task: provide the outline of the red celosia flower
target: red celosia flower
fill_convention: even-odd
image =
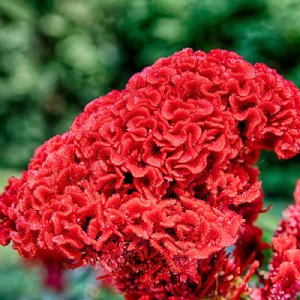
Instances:
[[[294,193],[294,197],[296,205],[300,205],[300,180],[298,180],[296,184],[296,187]]]
[[[297,295],[300,291],[300,215],[299,194],[300,182],[299,180],[294,194],[296,202],[296,205],[290,205],[283,213],[283,218],[278,228],[272,241],[273,249],[274,253],[269,267],[270,271],[267,277],[263,281],[263,287],[254,290],[252,299],[257,300],[269,299],[272,300],[279,300],[296,299]]]
[[[274,150],[280,158],[289,158],[300,151],[299,91],[294,85],[263,64],[252,65],[233,52],[214,50],[209,53],[187,49],[159,61],[132,77],[123,91],[114,91],[91,102],[75,120],[69,131],[64,135],[55,137],[39,148],[21,179],[13,179],[0,200],[1,244],[7,244],[11,239],[16,250],[26,258],[54,259],[64,266],[72,268],[97,262],[113,276],[119,289],[127,294],[127,299],[187,299],[218,294],[238,299],[239,294],[247,290],[247,283],[259,259],[259,253],[264,247],[252,224],[262,208],[262,194],[257,171],[252,165],[257,161],[260,149]],[[235,244],[242,232],[251,232],[251,238],[241,237],[241,245],[256,245],[249,260],[243,257],[237,259],[225,249]],[[236,284],[247,273],[246,262],[253,266],[243,284]],[[234,253],[241,253],[240,245]],[[238,292],[232,292],[237,285]]]

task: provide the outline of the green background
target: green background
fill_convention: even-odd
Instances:
[[[277,70],[300,87],[300,1],[296,0],[247,0],[88,0],[0,0],[0,186],[4,187],[6,180],[10,175],[19,174],[21,169],[26,168],[35,148],[51,136],[66,131],[74,118],[90,100],[104,94],[113,89],[122,89],[130,76],[144,67],[153,63],[157,58],[171,54],[186,47],[208,51],[214,48],[221,48],[235,51],[251,62],[263,62]],[[271,233],[275,228],[281,210],[291,202],[295,182],[300,175],[300,162],[298,156],[289,161],[278,161],[275,156],[269,153],[263,153],[259,161],[266,201],[274,205],[271,211],[262,217],[258,222],[267,229],[266,239],[270,239]],[[53,299],[52,293],[43,291],[39,287],[40,271],[35,268],[21,267],[18,257],[8,249],[0,248],[0,299]],[[99,291],[90,270],[79,270],[70,274],[70,287],[64,297],[68,299],[114,299]]]

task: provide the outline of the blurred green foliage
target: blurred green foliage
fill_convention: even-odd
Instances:
[[[96,281],[94,272],[90,269],[78,269],[69,271],[65,271],[64,277],[66,278],[67,285],[64,291],[57,293],[56,291],[45,288],[42,283],[43,275],[43,270],[37,266],[31,265],[20,258],[17,253],[7,247],[5,248],[0,246],[0,253],[1,257],[0,266],[0,299],[3,300],[82,300],[121,300],[123,297],[106,288],[101,287],[99,281]]]
[[[265,1],[227,0],[163,0],[18,0],[12,1],[0,0],[0,168],[25,168],[35,148],[53,135],[66,131],[74,118],[83,108],[87,102],[116,88],[123,88],[129,77],[147,65],[151,64],[159,57],[169,55],[176,51],[186,47],[208,51],[213,48],[222,48],[236,51],[250,62],[262,61],[273,67],[300,86],[300,62],[298,58],[300,47],[300,2],[296,0],[269,0]],[[291,196],[299,165],[299,158],[287,163],[280,163],[271,155],[265,154],[260,164],[266,195],[281,197],[287,193]]]
[[[0,298],[4,300],[21,299],[22,296],[24,299],[37,300],[41,299],[41,286],[39,282],[37,271],[36,269],[30,269],[22,268],[20,262],[20,258],[10,249],[1,247],[0,250],[1,259],[0,264]]]

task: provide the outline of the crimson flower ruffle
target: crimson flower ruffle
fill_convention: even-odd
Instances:
[[[263,287],[261,288],[254,289],[252,297],[253,300],[261,300],[265,299],[276,300],[280,300],[295,299],[300,291],[300,212],[299,197],[300,179],[297,183],[296,189],[294,195],[296,203],[295,205],[290,205],[283,213],[283,217],[272,241],[273,251],[273,256],[269,266],[270,271],[267,277],[263,279]]]
[[[243,232],[256,232],[252,224],[262,209],[262,194],[256,163],[261,149],[273,150],[281,158],[290,158],[300,151],[300,138],[299,91],[294,85],[263,64],[252,65],[233,52],[216,50],[207,53],[185,49],[167,58],[163,58],[130,79],[124,90],[112,92],[91,102],[76,119],[67,133],[51,139],[38,149],[21,179],[12,179],[0,199],[0,244],[5,245],[12,241],[14,247],[24,257],[58,262],[63,267],[75,268],[83,265],[99,263],[115,280],[115,284],[131,298],[186,299],[181,291],[184,286],[189,293],[188,298],[211,295],[218,287],[222,296],[231,293],[232,283],[227,280],[246,275],[245,258],[241,257],[235,270],[230,256],[226,251],[230,245],[237,249],[234,253],[243,253],[236,243],[241,235],[242,245],[254,244],[257,250],[246,263],[255,264],[260,260],[259,253],[265,246],[255,234],[249,234],[254,239],[242,238]]]

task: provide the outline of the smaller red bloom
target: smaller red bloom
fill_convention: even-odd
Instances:
[[[300,292],[300,207],[298,204],[298,196],[300,181],[298,181],[294,196],[295,194],[296,205],[290,205],[283,213],[283,217],[272,241],[273,256],[269,266],[269,272],[268,277],[263,280],[264,287],[254,290],[252,295],[254,300],[261,300],[265,299],[276,300],[296,299],[297,294]]]
[[[294,196],[296,205],[300,205],[300,180],[298,180],[296,184],[296,188],[294,192]]]

